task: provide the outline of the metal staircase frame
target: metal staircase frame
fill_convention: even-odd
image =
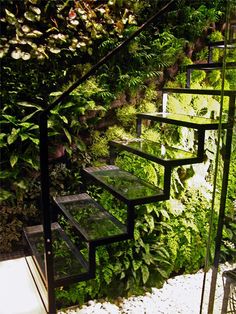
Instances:
[[[44,247],[45,249],[45,264],[47,299],[47,312],[51,314],[56,313],[55,290],[54,270],[53,263],[52,232],[51,227],[52,219],[52,215],[50,203],[50,183],[49,176],[48,153],[48,117],[52,109],[59,104],[76,88],[90,77],[96,73],[99,68],[110,60],[116,55],[144,30],[159,17],[163,14],[176,2],[172,0],[156,13],[134,32],[131,36],[110,52],[96,64],[83,76],[74,83],[60,96],[50,104],[49,103],[39,117],[40,143],[40,160],[41,182],[41,208],[43,220]],[[236,92],[225,92],[224,95],[229,97],[229,111],[227,125],[227,131],[224,167],[224,173],[222,186],[220,211],[218,225],[218,230],[216,242],[217,243],[215,252],[214,267],[218,268],[220,250],[220,246],[224,221],[224,216],[227,190],[228,180],[233,129],[235,109],[235,102]],[[211,90],[207,92],[202,90],[194,90],[186,88],[181,90],[173,89],[163,89],[163,93],[176,92],[207,95],[220,95],[218,91]],[[134,226],[134,207],[136,204],[130,203],[128,206],[128,236],[132,237]],[[95,251],[96,245],[90,243],[89,251],[90,275],[95,275]],[[198,129],[199,133],[198,155],[197,158],[203,158],[202,152],[204,145],[204,136],[206,128],[203,130]],[[166,194],[169,195],[170,176],[171,168],[165,167],[166,173],[166,180],[167,184],[165,186]],[[139,135],[141,131],[141,127],[138,123]]]
[[[72,91],[84,82],[90,77],[95,74],[100,67],[109,61],[123,49],[128,46],[128,44],[159,17],[166,12],[175,1],[171,0],[162,8],[157,12],[142,25],[128,38],[110,52],[99,61],[84,75],[75,82],[55,100],[51,104],[47,105],[43,112],[39,116],[40,146],[40,161],[41,183],[41,209],[43,220],[44,241],[45,251],[45,266],[47,282],[48,306],[48,313],[52,314],[57,312],[56,311],[54,283],[53,255],[51,226],[52,216],[50,205],[50,187],[49,176],[48,153],[48,115],[50,115],[50,111],[63,101]],[[92,262],[95,253],[94,248],[92,248],[90,258]],[[133,216],[132,211],[130,215]]]

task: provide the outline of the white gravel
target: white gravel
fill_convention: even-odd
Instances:
[[[198,273],[191,275],[185,275],[177,276],[167,280],[162,289],[152,288],[151,293],[147,293],[142,296],[131,297],[127,299],[123,298],[119,298],[115,304],[108,302],[101,302],[97,300],[91,300],[85,305],[79,308],[75,307],[60,312],[57,314],[137,314],[199,314],[201,295],[203,280],[203,271],[199,271]],[[220,266],[220,270],[218,275],[214,309],[214,314],[220,314],[221,310],[224,291],[223,286],[222,274],[224,270],[236,268],[236,265],[225,264]],[[211,270],[207,274],[204,302],[203,309],[203,314],[207,313],[207,309],[211,278]]]

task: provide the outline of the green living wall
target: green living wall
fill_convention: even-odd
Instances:
[[[38,124],[38,114],[57,96],[79,77],[87,72],[98,60],[131,34],[140,25],[167,1],[99,1],[42,0],[6,1],[0,0],[2,43],[0,50],[3,82],[1,116],[1,171],[0,252],[8,252],[19,243],[23,225],[40,222],[39,205],[40,186]],[[224,10],[226,1],[189,1],[181,0],[160,20],[131,43],[127,48],[71,94],[66,100],[52,111],[49,119],[51,195],[78,193],[81,181],[80,168],[89,165],[100,165],[108,160],[108,140],[135,137],[135,113],[143,111],[150,112],[161,109],[161,95],[159,91],[163,85],[184,87],[185,83],[184,65],[198,60],[206,61],[207,57],[205,46],[209,39],[220,40],[224,34]],[[204,260],[211,203],[212,182],[216,134],[208,132],[208,151],[205,164],[174,169],[170,201],[138,207],[134,241],[99,248],[97,255],[98,269],[96,279],[58,290],[58,302],[63,305],[82,302],[88,298],[140,293],[152,286],[160,286],[172,273],[197,271],[204,264]],[[209,97],[207,105],[202,97],[185,97],[185,99],[169,98],[169,109],[208,116],[219,111],[219,100]],[[140,158],[134,158],[124,153],[116,161],[120,166],[156,184],[162,182],[162,168]],[[144,136],[151,139],[186,148],[186,137],[190,146],[194,149],[194,135],[186,133],[185,129],[152,127],[145,125]],[[121,220],[125,219],[125,207],[103,191],[94,188],[89,191],[110,211]],[[220,73],[216,71],[208,75],[195,71],[192,76],[195,88],[220,87]],[[235,226],[230,221],[225,233],[224,258],[232,259],[234,252]],[[233,215],[235,198],[235,179],[231,174],[228,202],[229,217]],[[235,89],[234,73],[230,71],[227,75],[228,88]],[[67,163],[54,163],[59,158],[64,158],[66,152]],[[222,53],[214,54],[215,61],[222,59]],[[235,158],[235,143],[232,157]],[[232,60],[236,55],[229,55]],[[179,103],[184,100],[185,106]]]

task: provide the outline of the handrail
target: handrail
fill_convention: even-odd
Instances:
[[[119,45],[112,50],[99,60],[89,71],[76,81],[66,90],[46,108],[44,110],[41,114],[46,114],[50,112],[53,108],[59,104],[76,88],[85,81],[91,76],[95,74],[98,69],[103,65],[107,63],[114,55],[119,54],[117,53],[126,46],[145,29],[159,16],[163,14],[166,10],[170,6],[176,1],[172,0],[169,2],[162,8],[157,12],[138,28],[138,29]]]

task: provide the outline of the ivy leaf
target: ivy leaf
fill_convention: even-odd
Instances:
[[[10,178],[12,176],[12,172],[8,171],[1,171],[0,174],[0,179]]]
[[[35,138],[31,136],[29,136],[29,138],[34,144],[39,145],[39,139]]]
[[[18,154],[17,156],[14,152],[10,157],[10,162],[12,169],[17,162],[18,160]]]
[[[62,50],[56,47],[49,47],[50,52],[56,54],[60,53],[61,51]]]
[[[3,117],[7,120],[15,125],[17,125],[16,121],[17,123],[17,121],[15,117],[10,115],[2,115],[2,117]]]
[[[13,25],[16,24],[17,20],[15,15],[11,12],[9,10],[5,9],[6,17],[7,21],[11,24]]]
[[[34,6],[30,6],[30,10],[34,13],[38,15],[42,14],[41,13],[41,12],[40,8]]]
[[[25,190],[27,187],[24,181],[22,179],[21,181],[16,183],[17,186],[22,189]]]
[[[109,267],[105,267],[103,270],[103,276],[107,284],[111,284],[109,283],[111,282],[113,273],[111,268],[108,266]]]
[[[4,201],[8,199],[13,196],[12,193],[8,192],[8,191],[1,188],[0,189],[0,201]]]
[[[33,12],[29,11],[26,11],[24,14],[25,18],[30,21],[33,22],[37,20],[36,16]]]
[[[63,128],[63,130],[70,144],[72,143],[71,135],[70,135],[69,131],[65,128]]]
[[[4,137],[7,135],[4,133],[0,133],[0,147],[2,147],[6,146],[6,144],[4,140]]]
[[[134,260],[133,259],[132,263],[134,271],[137,271],[140,267],[142,265],[142,261],[138,260],[140,261]]]
[[[146,283],[149,277],[149,271],[147,266],[146,265],[142,265],[141,270],[142,274],[142,278],[144,285]]]
[[[160,273],[162,277],[166,279],[167,277],[168,279],[168,274],[166,273],[167,272],[162,269],[157,267],[156,270]]]
[[[151,233],[154,229],[155,225],[153,215],[152,217],[149,213],[149,215],[145,214],[145,217],[144,215],[146,222],[147,222],[150,229],[150,231]]]
[[[42,110],[41,108],[40,110],[36,110],[36,111],[24,117],[22,120],[24,122],[30,119],[31,119],[32,115],[33,116],[38,112]]]
[[[62,121],[66,124],[68,124],[68,119],[64,116],[59,115],[60,119],[62,119]]]
[[[17,138],[20,131],[20,129],[17,129],[13,128],[11,134],[8,136],[7,141],[9,145],[10,145],[15,142],[15,141]]]

